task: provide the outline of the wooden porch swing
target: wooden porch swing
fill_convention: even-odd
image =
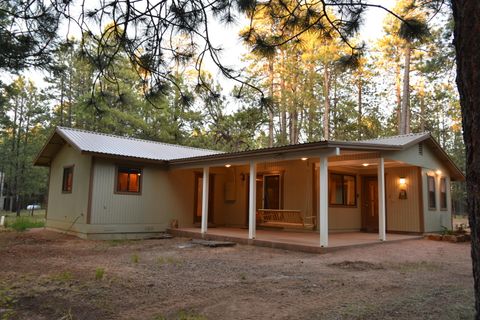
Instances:
[[[259,226],[271,227],[294,228],[301,228],[311,230],[315,229],[315,224],[316,216],[303,216],[300,210],[273,209],[257,209],[257,219]]]

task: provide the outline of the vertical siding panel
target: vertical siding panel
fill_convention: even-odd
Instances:
[[[171,218],[165,199],[169,193],[168,188],[168,181],[166,172],[159,168],[147,166],[143,167],[142,180],[142,191],[141,195],[127,195],[114,193],[115,173],[115,163],[107,160],[98,160],[95,165],[95,176],[93,184],[92,215],[92,224],[106,225],[127,224],[167,224]]]
[[[386,169],[387,219],[387,230],[392,231],[420,232],[420,212],[419,185],[417,167],[404,167],[400,168],[392,168]],[[399,183],[400,176],[406,178],[406,185],[407,199],[399,199],[400,190],[401,190]]]
[[[91,157],[87,155],[83,155],[69,145],[64,145],[55,157],[51,164],[49,181],[48,212],[47,226],[55,228],[64,229],[70,228],[71,230],[83,232],[83,225],[86,221],[88,206],[89,180],[90,176]],[[63,171],[64,167],[74,165],[72,193],[62,193],[62,187]]]

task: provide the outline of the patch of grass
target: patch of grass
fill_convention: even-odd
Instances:
[[[403,263],[393,264],[392,267],[400,272],[406,273],[407,272],[428,271],[436,271],[440,269],[441,267],[440,265],[427,261],[418,261],[414,262],[407,262]]]
[[[105,243],[108,243],[108,245],[113,247],[123,245],[128,244],[134,240],[126,239],[115,239],[113,240],[109,240]]]
[[[182,310],[178,312],[178,314],[173,317],[173,319],[180,320],[206,320],[208,319],[204,316],[194,312],[184,311],[186,310]],[[168,318],[162,315],[158,315],[154,317],[153,320],[165,320]]]
[[[351,261],[345,260],[347,261],[343,261],[334,263],[330,263],[329,266],[352,271],[359,271],[378,270],[383,269],[383,267],[381,264],[377,264],[365,261]]]
[[[61,282],[67,282],[73,279],[73,275],[69,272],[67,271],[66,271],[50,276],[50,279]]]
[[[3,320],[7,320],[11,319],[15,316],[15,312],[13,308],[13,306],[16,302],[14,298],[10,296],[7,289],[4,289],[0,288],[0,309],[3,309],[1,314],[0,312],[0,319]]]
[[[33,228],[40,228],[45,226],[45,223],[44,218],[32,217],[28,216],[22,216],[18,217],[9,217],[5,222],[5,227],[13,229],[17,231],[18,232],[22,232],[28,229]]]
[[[72,315],[71,307],[70,309],[66,310],[62,316],[61,316],[60,320],[73,320],[74,318],[73,313]]]
[[[133,254],[131,257],[131,261],[136,264],[139,262],[139,255],[137,254]]]
[[[97,268],[96,267],[95,274],[95,280],[102,280],[104,276],[105,272],[104,268],[99,268],[101,267]]]
[[[157,259],[157,263],[160,265],[171,265],[178,266],[182,264],[183,262],[182,260],[172,257],[158,257]]]

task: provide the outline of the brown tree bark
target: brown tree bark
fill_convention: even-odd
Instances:
[[[454,43],[456,52],[457,74],[457,86],[459,91],[462,115],[464,141],[466,149],[466,175],[467,197],[467,207],[472,238],[471,243],[471,253],[473,269],[476,315],[475,319],[480,319],[480,241],[479,237],[480,225],[480,41],[478,41],[480,32],[480,0],[451,0],[455,25],[454,30]]]
[[[323,82],[324,107],[323,124],[323,130],[324,140],[329,140],[329,127],[330,121],[329,117],[330,113],[330,80],[330,76],[328,68],[328,65],[325,63],[324,67]]]
[[[402,134],[401,125],[401,107],[402,103],[401,90],[401,73],[400,66],[401,65],[397,64],[395,70],[395,85],[396,105],[397,103],[396,109],[396,113],[398,130],[398,134]]]
[[[274,132],[274,120],[273,105],[268,106],[269,126],[269,142],[268,146],[273,148]],[[269,94],[271,98],[272,99],[273,99],[274,91],[274,66],[273,59],[269,59]]]
[[[400,134],[406,134],[410,133],[409,113],[410,91],[410,71],[411,49],[411,44],[407,41],[404,48],[405,54],[404,66],[403,89],[401,107]]]
[[[359,75],[357,81],[357,91],[358,89],[357,96],[358,111],[357,120],[357,124],[358,136],[357,138],[361,140],[362,136],[363,136],[362,121],[363,112],[362,107],[362,94],[363,86],[362,79],[361,75]]]
[[[421,132],[425,132],[426,128],[425,117],[425,88],[423,76],[420,81],[419,91],[420,115],[420,130]]]

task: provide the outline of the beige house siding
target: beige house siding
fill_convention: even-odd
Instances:
[[[47,227],[77,232],[81,236],[89,235],[95,238],[125,237],[136,234],[161,232],[170,226],[172,220],[178,220],[179,227],[192,227],[194,223],[194,185],[196,173],[202,174],[202,168],[169,170],[159,165],[132,165],[143,168],[141,195],[128,195],[115,193],[116,164],[123,164],[121,160],[100,159],[85,155],[66,144],[52,161],[49,191]],[[398,161],[385,169],[387,230],[403,232],[441,231],[441,226],[451,227],[450,177],[446,176],[447,170],[427,146],[423,145],[423,155],[419,154],[418,144],[406,150],[383,153],[384,159]],[[318,181],[318,159],[299,160],[283,161],[267,161],[257,163],[257,174],[281,173],[283,209],[300,210],[303,216],[317,216],[319,186]],[[247,223],[247,188],[249,181],[249,165],[239,165],[228,168],[221,166],[209,168],[214,179],[213,225],[231,227],[245,227]],[[336,165],[332,162],[328,172],[355,174],[357,203],[355,207],[329,206],[329,228],[330,232],[357,231],[362,228],[362,175],[377,176],[376,167],[359,168]],[[73,193],[62,193],[63,168],[74,164]],[[436,210],[428,209],[427,174],[435,176],[436,192]],[[440,210],[440,176],[447,177],[447,210]],[[400,177],[406,178],[407,200],[399,199],[400,188],[399,181]],[[91,198],[89,203],[91,175]],[[93,164],[93,176],[90,169]]]
[[[84,232],[88,207],[88,189],[90,177],[91,156],[83,155],[69,145],[65,145],[60,150],[54,159],[51,164],[50,175],[48,203],[47,221],[46,227],[67,230],[74,232]],[[63,168],[74,165],[73,176],[72,193],[62,193]]]
[[[167,177],[167,172],[163,169],[158,167],[137,165],[133,163],[132,167],[142,167],[141,186],[141,194],[119,194],[115,192],[116,169],[117,163],[109,160],[96,159],[94,167],[94,174],[92,195],[91,216],[91,225],[113,225],[126,224],[131,225],[148,224],[148,227],[136,226],[143,231],[154,231],[163,230],[167,227],[170,216],[168,211],[169,207],[169,201],[168,194],[170,188]],[[108,227],[107,226],[105,231],[115,231]]]
[[[425,143],[423,146],[423,154],[419,154],[419,145],[415,145],[408,149],[400,152],[388,153],[388,157],[389,159],[402,161],[409,164],[418,166],[422,168],[421,173],[422,181],[421,181],[423,200],[424,226],[424,232],[428,232],[441,231],[442,227],[452,228],[451,217],[451,201],[450,186],[451,180],[448,174],[448,170],[438,159],[430,148]],[[432,210],[428,208],[427,174],[434,176],[436,189],[436,209]],[[439,190],[440,184],[440,177],[445,177],[447,181],[447,210],[442,210],[439,208],[440,204],[440,194]],[[439,169],[441,171],[440,175],[436,174]]]
[[[421,208],[420,205],[420,186],[418,176],[418,167],[400,167],[398,168],[390,168],[385,170],[386,176],[386,214],[387,230],[390,231],[415,232],[421,232],[420,217]],[[400,177],[406,178],[406,187],[407,199],[400,199],[399,197],[401,188],[399,182]]]
[[[169,185],[168,196],[168,203],[170,214],[178,221],[179,227],[193,227],[194,201],[194,194],[195,170],[172,170],[168,172],[168,181]]]
[[[353,175],[356,177],[356,207],[339,207],[330,205],[328,209],[329,211],[329,230],[333,232],[352,231],[359,231],[362,227],[361,199],[361,176],[354,170],[348,168],[342,167],[329,167],[329,173],[343,173]],[[319,194],[316,195],[318,201]],[[315,213],[316,216],[319,213]]]
[[[213,223],[218,226],[241,227],[246,226],[247,218],[247,191],[249,167],[245,165],[227,168],[221,167],[210,168],[210,173],[215,176],[215,189],[213,214],[214,216]],[[283,174],[283,209],[300,210],[304,216],[316,216],[318,212],[314,212],[313,197],[319,194],[313,195],[312,185],[314,176],[313,169],[313,161],[296,161],[266,162],[257,164],[257,174],[279,173]],[[173,214],[179,222],[180,227],[193,227],[194,195],[194,180],[195,172],[201,173],[203,169],[173,170],[168,173],[172,190],[171,197],[172,203],[176,203],[171,210]],[[357,206],[352,208],[346,207],[329,207],[329,228],[333,231],[348,231],[361,230],[361,211],[360,196],[361,188],[359,175],[353,171],[343,168],[336,168],[332,171],[352,174],[357,177]]]
[[[444,174],[437,175],[435,171],[428,169],[422,168],[422,183],[424,199],[423,201],[424,207],[424,214],[425,232],[431,232],[442,231],[442,226],[450,229],[452,228],[451,203],[450,185],[451,183],[450,178]],[[433,176],[435,180],[436,200],[436,209],[429,209],[428,198],[428,194],[427,175]],[[447,209],[445,210],[440,209],[440,180],[441,176],[446,178],[447,195]]]

